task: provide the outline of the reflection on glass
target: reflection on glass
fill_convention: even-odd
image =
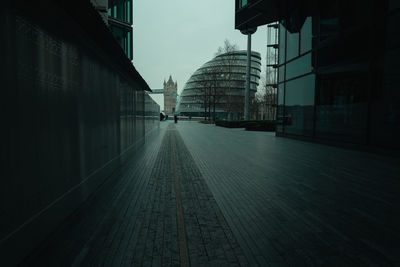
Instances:
[[[317,114],[316,129],[316,135],[319,136],[354,142],[364,143],[366,139],[368,89],[368,80],[365,74],[358,74],[352,73],[351,75],[341,74],[320,75],[319,97],[316,110]]]
[[[278,89],[278,105],[283,105],[284,103],[284,84],[282,83],[283,84],[279,84]]]
[[[279,82],[284,81],[285,79],[285,72],[284,74],[285,70],[285,65],[281,66],[279,68]]]
[[[278,85],[278,97],[277,116],[277,127],[276,131],[282,133],[283,131],[284,113],[283,114],[284,108],[284,84],[282,83]]]
[[[310,72],[312,71],[311,60],[311,53],[309,53],[293,61],[286,64],[286,79],[290,79]]]
[[[322,41],[326,39],[330,36],[332,36],[339,32],[340,31],[340,27],[339,20],[337,17],[335,18],[320,19],[319,27],[320,29],[319,35],[320,37],[321,42]]]
[[[286,59],[287,61],[299,55],[299,33],[293,33],[287,32],[287,57]]]
[[[287,82],[286,81],[285,103],[285,133],[311,136],[313,133],[313,123],[314,103],[315,81],[315,75],[312,74]]]
[[[285,42],[286,28],[281,24],[279,24],[279,59],[279,64],[283,64],[285,61],[285,46],[286,46]]]
[[[304,53],[312,49],[312,18],[310,17],[308,17],[305,21],[302,27],[301,32],[301,43],[300,45],[301,53]]]

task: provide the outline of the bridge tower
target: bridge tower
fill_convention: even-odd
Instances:
[[[172,78],[170,74],[168,81],[166,83],[164,79],[164,111],[168,116],[172,116],[174,115],[177,102],[177,82],[172,80]]]

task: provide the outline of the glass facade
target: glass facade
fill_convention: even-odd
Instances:
[[[314,131],[315,83],[316,85],[316,77],[312,62],[312,55],[311,51],[312,47],[312,17],[307,17],[299,32],[289,32],[282,23],[279,26],[279,66],[278,70],[279,74],[278,93],[277,124],[277,133],[307,136],[312,136]]]
[[[286,28],[281,24],[280,23],[279,28],[279,64],[284,64],[286,60],[285,61],[286,41]]]
[[[400,134],[400,130],[394,125],[399,125],[400,112],[398,108],[399,94],[397,89],[399,69],[397,65],[399,58],[400,31],[394,22],[400,20],[400,13],[392,11],[387,19],[390,23],[385,26],[385,20],[371,22],[371,14],[382,17],[383,9],[372,8],[371,2],[361,4],[357,1],[342,7],[335,7],[313,17],[306,17],[301,25],[295,31],[286,29],[284,20],[279,26],[279,42],[277,134],[287,136],[303,136],[315,139],[336,141],[360,144],[369,144],[390,147],[400,147],[396,133]],[[399,7],[394,7],[394,11],[399,11]]]
[[[311,136],[313,133],[314,99],[315,89],[315,74],[311,74],[306,76],[293,80],[287,82],[285,87],[285,102],[284,113],[286,118],[285,127],[285,132],[287,133],[301,135]]]
[[[300,47],[300,54],[303,54],[312,49],[312,18],[310,17],[308,17],[305,21],[301,29],[300,36],[301,36]]]
[[[117,23],[110,22],[110,28],[114,36],[124,51],[128,58],[132,59],[132,29],[131,27],[127,27],[123,25],[115,24]]]
[[[108,15],[113,18],[127,23],[132,25],[132,0],[109,0],[108,5]]]
[[[312,71],[311,60],[311,53],[309,53],[292,61],[286,64],[286,80],[292,79],[292,78],[306,74],[311,72]]]
[[[284,128],[283,126],[285,121],[284,106],[284,101],[285,93],[284,88],[285,84],[283,83],[282,83],[278,85],[278,97],[277,116],[277,129],[276,131],[280,133],[283,133]]]
[[[368,78],[362,73],[335,73],[335,74],[320,75],[316,113],[316,135],[325,138],[339,138],[348,141],[366,141],[368,98]]]
[[[128,58],[131,59],[133,58],[132,51],[132,5],[132,0],[109,0],[108,4],[109,26],[113,34],[117,41],[123,49]]]
[[[278,116],[278,135],[310,135],[314,139],[334,139],[334,141],[355,143],[380,147],[400,149],[400,107],[399,72],[400,48],[400,5],[398,0],[377,1],[379,0],[328,1],[322,5],[316,5],[308,1],[278,1],[274,4],[268,1],[250,1],[252,8],[242,8],[242,1],[236,0],[235,28],[239,30],[279,22],[278,46],[268,46],[278,50],[278,93],[279,97]],[[286,103],[285,96],[288,102],[296,87],[304,88],[304,78],[311,74],[314,81],[314,91],[314,100],[313,109],[300,116],[311,120],[313,130],[301,133],[299,123],[293,131],[294,124],[286,126],[289,114],[284,113],[295,109],[291,103]],[[298,89],[309,90],[306,94],[312,93],[312,89]],[[310,128],[308,122],[304,129]]]
[[[286,43],[287,47],[286,52],[286,61],[290,60],[298,56],[299,56],[299,33],[290,33],[288,30],[287,32]]]

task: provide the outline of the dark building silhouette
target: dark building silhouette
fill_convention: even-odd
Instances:
[[[159,124],[159,109],[145,92],[151,90],[133,65],[102,18],[89,1],[71,1],[44,0],[40,1],[4,1],[0,10],[0,28],[2,39],[0,46],[1,63],[0,80],[2,92],[1,103],[2,111],[2,134],[0,196],[0,257],[2,266],[14,266],[35,247],[61,222],[86,200],[110,174],[143,144],[147,133]]]
[[[317,1],[237,0],[235,27],[240,30],[279,21],[279,45],[275,47],[279,51],[278,70],[278,94],[277,135],[296,137],[314,140],[365,145],[369,148],[400,148],[400,93],[398,89],[400,73],[399,63],[400,57],[400,31],[398,26],[400,22],[400,6],[396,0],[382,1],[373,0],[365,1],[332,1],[323,4]]]

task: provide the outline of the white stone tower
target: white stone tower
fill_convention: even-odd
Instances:
[[[168,116],[172,116],[174,115],[177,102],[177,95],[178,97],[177,90],[177,82],[173,82],[171,75],[170,75],[168,80],[166,83],[164,79],[164,111]]]

